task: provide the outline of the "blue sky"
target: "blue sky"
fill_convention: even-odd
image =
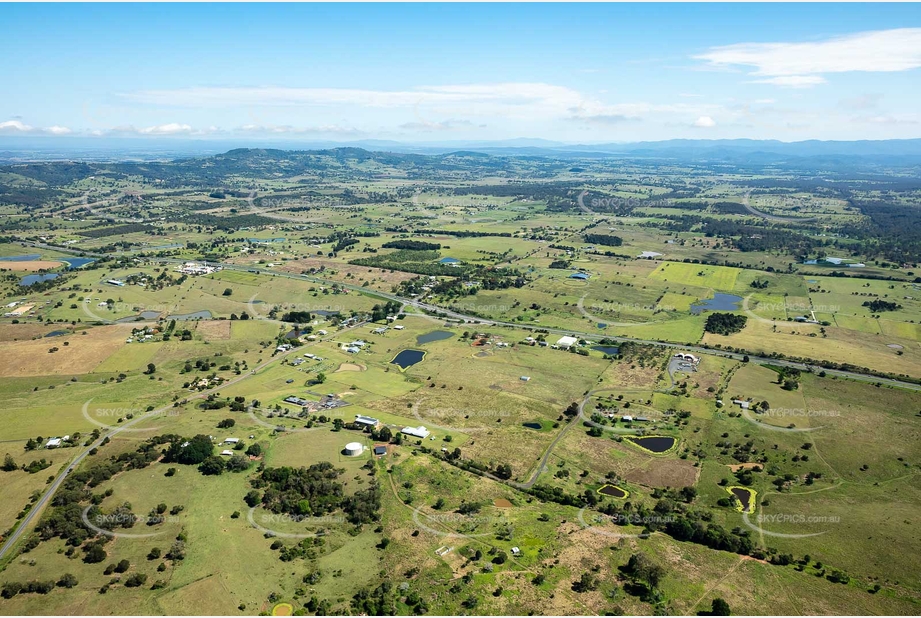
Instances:
[[[538,138],[575,143],[683,138],[866,139],[921,137],[921,5],[515,4],[159,5],[1,5],[0,136],[72,136],[227,139],[232,141],[385,139],[412,142]]]

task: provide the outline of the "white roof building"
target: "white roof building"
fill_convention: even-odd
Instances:
[[[425,438],[429,436],[430,432],[423,426],[417,427],[405,427],[400,431],[405,434],[410,435],[421,438]]]
[[[62,441],[60,438],[52,438],[47,441],[46,445],[46,448],[53,448],[57,447],[61,445]]]
[[[562,348],[568,348],[578,343],[578,338],[571,336],[563,336],[557,341],[556,345]]]

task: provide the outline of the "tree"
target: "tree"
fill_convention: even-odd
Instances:
[[[147,366],[147,370],[146,368],[145,374],[150,375],[154,374],[156,370],[156,367],[154,363],[148,363]]]
[[[712,606],[711,610],[710,615],[715,616],[731,616],[730,608],[728,604],[723,598],[717,598],[712,601]]]
[[[107,558],[107,553],[101,545],[97,543],[93,543],[87,550],[84,558],[84,562],[89,563],[99,563],[103,561]]]
[[[121,559],[117,564],[113,572],[120,573],[124,573],[128,571],[130,567],[130,562],[126,559]]]
[[[592,575],[588,572],[583,572],[579,580],[573,582],[571,587],[573,591],[581,593],[596,590],[598,586],[598,578]]]
[[[658,565],[653,562],[644,553],[637,553],[632,555],[624,569],[636,581],[644,582],[650,590],[657,588],[664,574],[664,570]]]
[[[226,428],[231,428],[235,426],[235,420],[230,418],[221,420],[217,425],[217,428],[225,429]]]
[[[246,456],[240,455],[233,455],[226,463],[226,469],[232,472],[246,471],[250,466],[251,462]]]
[[[164,462],[168,463],[177,462],[182,464],[191,465],[199,464],[212,455],[214,448],[210,438],[206,435],[199,434],[186,442],[179,440],[172,442],[164,458]]]
[[[231,288],[227,288],[223,291],[222,295],[225,296],[231,296],[232,294],[232,290]]]
[[[255,457],[259,457],[262,453],[262,448],[259,444],[255,443],[249,446],[245,451],[246,455]]]
[[[0,468],[4,471],[8,472],[17,471],[18,467],[13,458],[8,452],[5,456],[3,464]]]
[[[221,457],[212,455],[203,460],[199,466],[199,471],[205,475],[219,475],[225,470],[225,462]]]
[[[57,581],[57,586],[67,588],[71,588],[75,587],[78,583],[77,579],[74,575],[70,573],[66,573]]]

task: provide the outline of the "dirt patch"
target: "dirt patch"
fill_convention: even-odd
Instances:
[[[204,341],[223,340],[230,339],[231,333],[231,321],[227,320],[208,320],[206,321],[200,321],[196,322],[196,329],[203,337]]]
[[[697,480],[698,470],[693,464],[685,460],[677,460],[657,458],[651,458],[625,475],[627,481],[650,487],[666,488],[680,488],[692,486]]]
[[[336,371],[335,373],[342,372],[356,372],[365,371],[366,367],[362,365],[353,363],[342,363]]]
[[[40,270],[50,270],[62,266],[61,262],[41,260],[36,260],[32,261],[4,261],[0,262],[0,270],[19,271],[25,271],[32,272]]]
[[[759,463],[755,462],[748,462],[750,463],[731,464],[727,464],[727,467],[733,472],[744,469],[762,468],[764,464]]]
[[[0,377],[13,377],[84,374],[91,372],[109,356],[125,345],[125,339],[130,336],[132,325],[113,325],[92,328],[75,335],[67,335],[45,339],[7,342],[4,346],[4,354],[0,364]],[[54,353],[48,351],[53,348],[58,348]]]
[[[494,506],[498,508],[512,508],[513,504],[507,499],[498,498],[494,500]]]
[[[38,337],[44,337],[45,334],[59,330],[66,330],[69,328],[58,325],[46,325],[45,324],[0,324],[0,342],[7,341],[18,341],[29,340]],[[49,338],[50,341],[56,338]]]

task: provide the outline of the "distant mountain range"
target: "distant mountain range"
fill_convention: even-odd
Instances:
[[[760,164],[816,158],[840,161],[871,160],[878,162],[899,160],[913,164],[921,162],[921,139],[841,141],[810,140],[797,142],[744,139],[702,140],[681,139],[627,143],[569,144],[540,139],[525,138],[495,141],[458,141],[415,143],[381,140],[364,140],[349,142],[317,141],[267,141],[263,143],[251,140],[241,143],[231,139],[216,140],[70,137],[66,138],[43,138],[0,137],[0,163],[42,160],[159,160],[223,153],[238,147],[283,149],[299,151],[342,147],[361,148],[368,151],[434,155],[462,151],[501,156],[530,156],[564,158],[660,158],[691,161],[723,161]]]

